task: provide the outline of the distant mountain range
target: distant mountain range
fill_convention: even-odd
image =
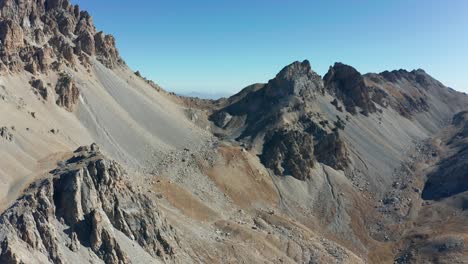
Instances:
[[[233,95],[233,93],[221,92],[197,92],[193,91],[195,92],[179,93],[177,93],[178,95],[186,97],[193,97],[203,99],[210,99],[215,100],[223,98],[227,98]]]

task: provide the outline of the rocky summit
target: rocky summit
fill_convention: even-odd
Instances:
[[[145,263],[468,263],[468,184],[468,95],[449,88],[422,70],[399,70],[364,74],[344,63],[334,63],[323,78],[313,70],[313,61],[292,62],[265,83],[252,84],[229,98],[210,100],[179,96],[167,92],[154,82],[131,70],[120,56],[113,37],[97,30],[89,13],[67,0],[0,0],[0,263],[104,263],[108,264]]]

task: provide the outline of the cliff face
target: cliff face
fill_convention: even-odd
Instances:
[[[71,158],[52,171],[47,179],[32,184],[22,197],[0,216],[0,263],[36,263],[30,259],[37,258],[38,262],[68,263],[73,259],[100,259],[105,263],[131,263],[127,244],[133,244],[133,247],[139,247],[147,252],[148,256],[161,260],[170,258],[178,251],[177,236],[157,207],[148,197],[135,191],[126,181],[128,176],[120,165],[105,158],[99,151],[96,145],[79,148]]]
[[[245,143],[251,148],[263,148],[261,159],[265,165],[279,175],[291,175],[297,179],[304,180],[311,177],[310,172],[314,168],[315,159],[335,168],[344,169],[348,161],[344,143],[341,139],[340,132],[344,125],[342,120],[329,120],[317,114],[313,106],[314,102],[325,95],[324,83],[319,75],[312,70],[309,61],[295,62],[285,67],[271,80],[261,88],[248,93],[244,90],[238,95],[232,96],[231,103],[212,113],[211,119],[227,132],[228,138],[231,131],[242,131],[234,134],[238,137],[235,139]],[[264,140],[264,144],[257,143]]]
[[[357,107],[361,108],[361,113],[367,116],[372,113],[375,113],[377,109],[371,99],[370,90],[365,84],[363,76],[358,71],[352,67],[341,63],[337,63],[332,67],[330,67],[329,71],[324,77],[325,86],[329,92],[334,95],[338,99],[343,102],[346,110],[347,111],[354,115],[358,113]]]
[[[421,70],[408,71],[404,70],[362,75],[353,67],[337,62],[322,79],[311,69],[309,62],[296,62],[282,69],[276,77],[265,84],[248,87],[233,97],[215,102],[211,116],[213,132],[221,138],[237,142],[258,156],[263,165],[269,170],[281,196],[282,207],[297,219],[310,216],[301,209],[310,208],[319,223],[334,231],[340,239],[357,247],[367,238],[392,245],[393,250],[403,252],[391,260],[397,263],[423,263],[439,254],[427,248],[442,242],[442,247],[455,247],[440,255],[461,259],[465,256],[459,253],[463,250],[459,237],[429,237],[417,242],[414,237],[404,236],[405,232],[424,232],[417,227],[410,229],[406,225],[412,221],[417,221],[440,230],[444,228],[436,223],[445,217],[433,217],[429,220],[424,219],[430,208],[419,208],[424,199],[437,199],[437,209],[444,198],[456,199],[456,208],[460,209],[461,197],[453,195],[466,193],[465,174],[466,168],[464,160],[466,153],[463,141],[465,112],[456,115],[450,128],[457,131],[448,145],[450,152],[443,155],[444,148],[436,142],[446,142],[443,136],[453,116],[468,107],[468,97],[445,86]],[[372,251],[367,251],[369,259],[376,263],[390,261]],[[426,170],[427,166],[435,166],[435,171]],[[461,233],[467,232],[458,226]],[[335,173],[341,173],[341,179]]]
[[[59,1],[53,0],[27,1],[1,0],[0,5],[0,70],[19,71],[24,69],[31,73],[46,72],[52,69],[58,70],[65,65],[73,68],[77,62],[88,66],[89,57],[95,57],[109,68],[115,67],[123,63],[115,46],[114,38],[97,31],[89,14],[85,11],[81,11],[78,5],[71,5],[68,0]]]
[[[63,107],[72,113],[74,107],[77,103],[79,99],[80,93],[77,87],[75,82],[72,77],[64,73],[61,73],[57,82],[55,89],[57,96],[56,105]]]

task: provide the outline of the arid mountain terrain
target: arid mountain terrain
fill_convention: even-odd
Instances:
[[[447,87],[420,69],[412,71],[401,70],[364,74],[343,63],[334,64],[323,78],[314,72],[309,61],[295,62],[285,67],[267,83],[253,84],[229,98],[210,100],[179,96],[167,92],[128,67],[120,56],[113,37],[96,30],[91,15],[66,0],[0,0],[0,263],[389,263],[468,263],[468,96]]]

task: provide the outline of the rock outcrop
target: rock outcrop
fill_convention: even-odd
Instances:
[[[7,127],[1,127],[0,130],[0,137],[4,139],[4,140],[11,141],[9,142],[13,141],[13,134],[11,133],[9,128]]]
[[[227,132],[234,131],[237,140],[253,145],[263,142],[261,155],[259,155],[263,164],[277,175],[290,175],[300,180],[307,180],[316,162],[322,163],[339,170],[345,169],[349,163],[346,147],[339,133],[345,126],[345,121],[338,117],[338,121],[324,120],[315,112],[317,101],[320,97],[324,97],[326,92],[323,81],[319,75],[312,70],[308,60],[301,62],[295,62],[282,69],[274,78],[264,85],[249,86],[226,101],[226,106],[214,112],[210,118],[215,125]],[[359,75],[359,85],[364,85],[363,77]],[[367,109],[374,109],[370,105]]]
[[[331,132],[333,133],[328,133],[323,137],[317,140],[317,142],[315,145],[315,153],[316,157],[319,162],[338,170],[342,170],[346,169],[349,164],[349,159],[346,145],[338,132]]]
[[[171,258],[177,250],[176,235],[173,230],[166,222],[155,204],[144,195],[135,191],[125,180],[125,172],[118,164],[103,157],[95,144],[90,147],[81,147],[75,152],[74,156],[52,172],[49,178],[32,184],[23,196],[0,216],[0,263],[28,263],[29,256],[25,252],[54,263],[68,263],[71,254],[84,254],[82,248],[88,248],[91,256],[97,257],[106,263],[130,263],[124,242],[133,241],[155,258]],[[121,233],[128,238],[124,239],[116,233]]]
[[[61,73],[56,85],[55,90],[57,95],[56,104],[66,109],[71,112],[73,111],[75,106],[79,99],[80,93],[73,78],[65,73]]]
[[[309,178],[315,162],[313,138],[309,134],[299,131],[292,131],[283,130],[279,131],[275,131],[266,136],[263,152],[261,156],[262,163],[268,168],[272,169],[277,175],[290,175],[300,180],[305,180]]]
[[[428,103],[429,99],[428,95],[431,90],[446,90],[446,87],[423,71],[419,69],[409,72],[405,70],[386,71],[379,74],[367,74],[364,76],[367,84],[373,92],[372,95],[372,100],[383,107],[391,107],[403,116],[407,118],[412,118],[415,114],[429,111],[430,107]]]
[[[350,66],[340,63],[335,63],[335,65],[329,69],[328,73],[324,77],[324,81],[327,91],[343,102],[346,110],[354,115],[358,113],[358,106],[361,110],[361,114],[367,115],[376,112],[376,108],[370,96],[370,90],[366,85],[363,77],[357,70]]]
[[[324,93],[321,77],[311,69],[310,61],[306,60],[302,62],[295,62],[281,70],[274,79],[270,80],[265,90],[265,96],[272,98],[279,98],[292,95],[304,98],[313,98],[315,95]]]
[[[11,52],[20,48],[23,47],[24,43],[23,38],[23,31],[19,24],[18,25],[15,21],[9,20],[4,20],[0,22],[0,37],[1,43],[6,51]]]
[[[215,122],[219,126],[223,128],[227,125],[225,117],[229,117],[229,122],[236,126],[242,123],[245,127],[238,139],[247,138],[255,138],[258,133],[279,120],[283,112],[287,109],[291,109],[295,111],[304,106],[306,101],[314,100],[316,96],[323,94],[324,90],[321,78],[318,74],[312,71],[308,60],[301,62],[295,62],[287,66],[280,71],[275,78],[271,80],[266,85],[257,85],[249,86],[239,93],[226,101],[226,105],[212,114],[210,120]],[[232,125],[228,125],[226,129],[232,129]]]
[[[42,80],[33,78],[30,82],[31,86],[35,89],[35,93],[36,93],[40,95],[42,99],[47,100],[48,98],[48,90],[46,86]]]
[[[54,68],[59,68],[59,65],[75,66],[76,58],[87,66],[85,57],[94,56],[105,65],[110,68],[123,64],[115,45],[114,37],[96,31],[91,17],[87,12],[81,11],[77,5],[73,6],[68,0],[60,1],[54,0],[32,1],[23,1],[5,0],[0,3],[0,59],[3,70],[18,71],[24,69],[34,74],[38,72],[46,72]]]

